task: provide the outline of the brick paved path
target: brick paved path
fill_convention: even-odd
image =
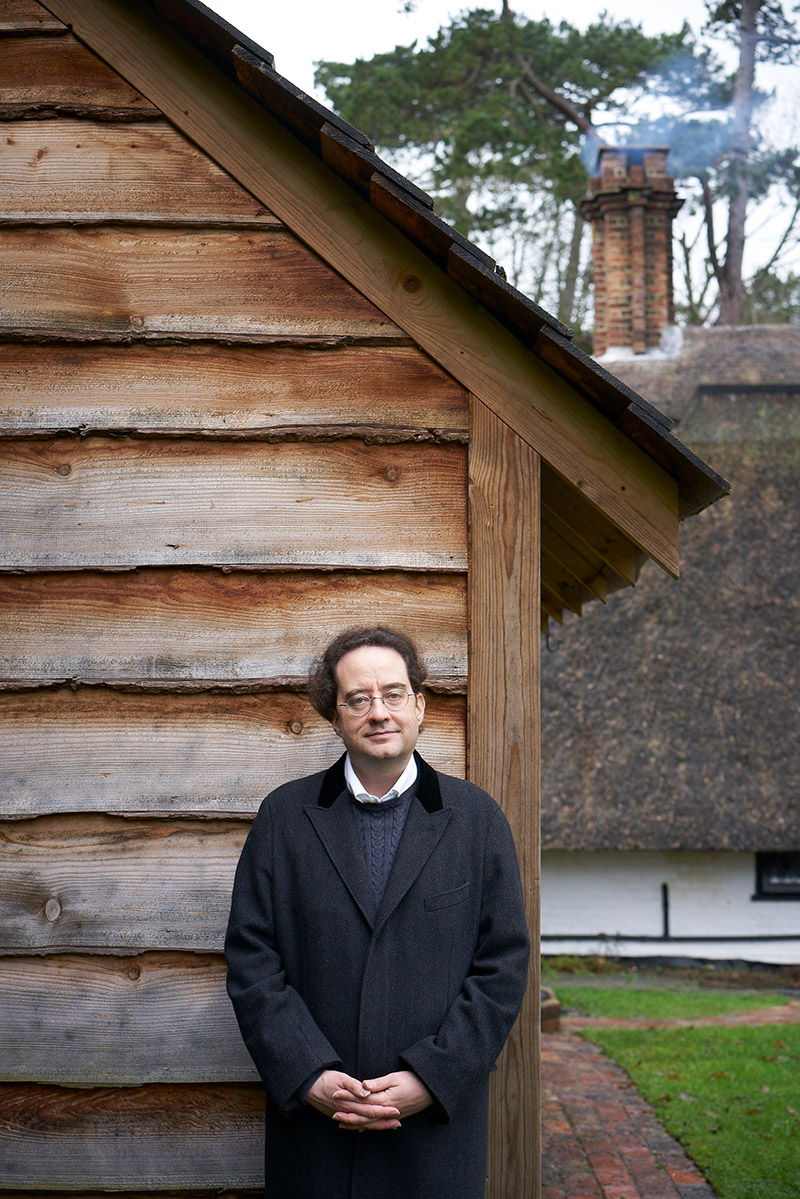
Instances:
[[[622,1069],[603,1055],[597,1047],[573,1034],[562,1032],[542,1035],[543,1124],[542,1199],[715,1199],[715,1193],[678,1144],[661,1126],[652,1109],[640,1096]]]
[[[640,1097],[626,1073],[593,1045],[571,1032],[543,1033],[542,1046],[543,1116],[542,1199],[715,1199],[715,1193],[679,1145],[662,1127],[650,1106]],[[642,1021],[569,1016],[568,1027],[625,1027],[698,1025],[779,1024],[800,1022],[800,1000],[785,1005],[692,1020]]]

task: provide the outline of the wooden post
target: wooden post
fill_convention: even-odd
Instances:
[[[505,810],[517,843],[533,945],[528,990],[524,1006],[494,1075],[490,1110],[488,1199],[537,1199],[540,1194],[539,977],[539,756],[540,732],[539,681],[540,586],[539,455],[473,396],[470,413],[469,514],[470,545],[469,584],[469,690],[467,726],[468,777],[491,793]]]

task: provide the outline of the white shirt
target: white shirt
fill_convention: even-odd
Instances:
[[[344,766],[345,779],[348,789],[359,802],[376,804],[385,802],[396,797],[405,791],[415,782],[419,771],[413,753],[401,775],[390,790],[383,796],[377,797],[368,792],[358,778],[352,766],[349,753],[347,753]]]

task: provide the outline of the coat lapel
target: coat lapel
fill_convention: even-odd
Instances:
[[[362,847],[344,781],[343,757],[326,772],[317,804],[304,809],[340,877],[372,929],[375,917],[375,903],[367,872]]]
[[[418,768],[417,793],[411,804],[384,895],[377,913],[356,824],[348,798],[344,776],[344,755],[325,772],[317,804],[305,809],[336,870],[371,928],[377,931],[400,902],[420,873],[441,837],[452,815],[442,804],[439,781],[434,770],[415,752]]]
[[[406,822],[395,857],[384,894],[375,921],[375,932],[379,930],[416,880],[439,841],[451,818],[451,810],[443,808],[430,812],[425,808],[418,794],[411,802]]]

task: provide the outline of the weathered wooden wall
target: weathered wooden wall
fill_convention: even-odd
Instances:
[[[339,745],[301,690],[311,653],[343,625],[378,619],[404,624],[429,648],[433,691],[421,747],[433,763],[458,774],[465,770],[468,396],[394,325],[34,0],[0,2],[0,530],[0,995],[0,1188],[10,1191],[228,1193],[255,1189],[262,1175],[261,1095],[226,999],[221,948],[234,865],[256,804],[276,782],[328,764]]]

